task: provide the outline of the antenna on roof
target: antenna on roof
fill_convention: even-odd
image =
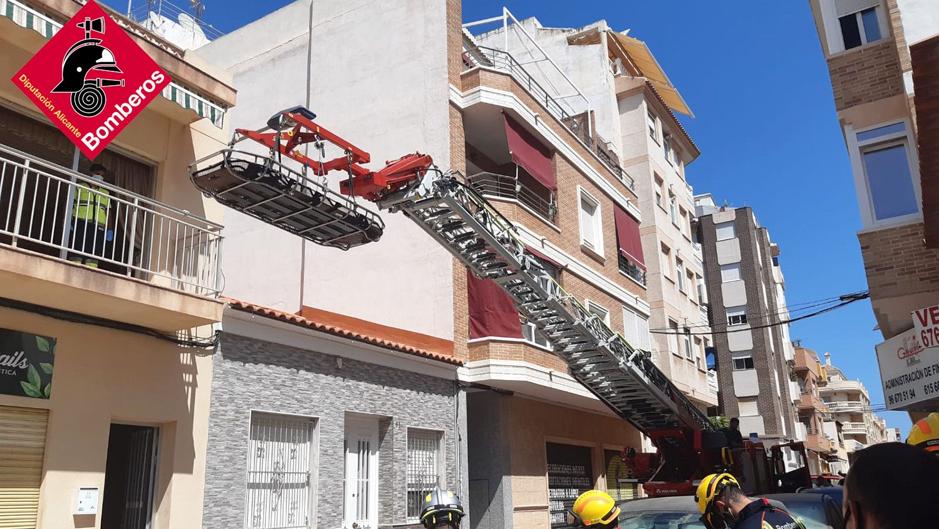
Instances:
[[[205,6],[203,0],[190,0],[190,4],[193,11],[195,15],[196,19],[202,19],[205,10]]]

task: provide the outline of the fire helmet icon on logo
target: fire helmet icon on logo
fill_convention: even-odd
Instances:
[[[97,78],[89,79],[88,75],[92,70],[123,73],[117,64],[113,53],[107,48],[101,45],[102,39],[92,38],[92,32],[105,34],[104,17],[94,19],[86,18],[76,25],[85,30],[85,37],[70,47],[63,60],[62,67],[62,80],[51,92],[71,93],[71,105],[75,112],[85,117],[93,117],[101,113],[106,103],[106,98],[103,88],[114,86],[124,86],[124,79]]]

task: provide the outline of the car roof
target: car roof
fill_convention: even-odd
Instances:
[[[693,496],[677,496],[646,498],[631,500],[618,504],[622,512],[653,511],[686,512],[690,513],[699,512]]]
[[[800,502],[805,503],[819,503],[823,502],[826,495],[820,494],[787,493],[786,493],[775,493],[771,494],[765,494],[760,496],[769,499],[774,499],[784,503],[789,503],[791,502],[796,503]]]

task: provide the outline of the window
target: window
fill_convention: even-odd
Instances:
[[[698,293],[698,298],[700,303],[704,304],[708,303],[707,293],[705,284],[702,276],[696,275],[696,281]]]
[[[694,351],[697,351],[698,353],[695,358],[696,367],[700,370],[705,370],[705,364],[704,366],[705,358],[702,342],[697,336],[694,340]]]
[[[648,321],[645,316],[641,315],[626,307],[623,308],[624,322],[624,336],[629,344],[636,348],[643,350],[649,350],[651,347],[651,340]]]
[[[865,147],[861,149],[863,167],[875,220],[884,220],[918,213],[919,208],[910,167],[906,141],[899,141]]]
[[[669,192],[669,214],[671,221],[675,226],[679,226],[677,208],[677,197],[673,193]]]
[[[731,326],[738,325],[742,325],[747,323],[746,306],[737,306],[735,307],[728,307],[727,310],[728,325]]]
[[[441,439],[442,435],[440,432],[408,428],[407,433],[407,515],[408,521],[417,521],[421,512],[423,501],[423,497],[437,485],[444,486],[442,475]]]
[[[679,230],[684,236],[686,227],[690,227],[688,220],[688,216],[687,212],[683,207],[679,206],[679,212],[680,222],[678,226]],[[687,232],[690,233],[690,228]]]
[[[658,144],[660,143],[658,133],[657,118],[652,111],[647,111],[647,124],[650,137]]]
[[[602,235],[601,211],[599,202],[584,191],[580,189],[580,229],[581,243],[588,248],[602,255],[603,251]]]
[[[655,187],[655,194],[656,204],[663,209],[665,209],[665,205],[663,199],[663,187],[664,183],[662,178],[657,174],[654,173]]]
[[[247,483],[244,527],[259,528],[274,528],[303,526],[315,520],[313,493],[314,482],[308,479],[315,466],[314,444],[316,423],[313,418],[253,412],[250,417],[250,431],[247,449]]]
[[[718,241],[731,239],[735,237],[735,230],[734,221],[724,222],[715,224],[716,240]]]
[[[668,346],[671,353],[675,355],[680,356],[680,352],[678,347],[678,343],[679,329],[678,323],[673,320],[669,319],[668,322],[669,333],[668,334]]]
[[[881,39],[881,32],[877,6],[852,13],[838,18],[845,50],[851,49],[869,43],[877,41]]]
[[[684,350],[686,359],[690,360],[694,360],[694,354],[692,346],[691,330],[687,326],[684,330],[683,340],[684,344]]]
[[[587,300],[586,304],[587,310],[597,316],[608,326],[610,325],[610,315],[608,310],[604,307],[589,300]]]
[[[674,154],[671,142],[671,135],[667,133],[663,133],[663,142],[664,152],[666,160],[669,164],[673,164]]]
[[[743,370],[754,369],[754,365],[752,355],[748,354],[745,356],[737,356],[733,358],[733,370]]]
[[[684,264],[681,259],[676,258],[676,275],[677,283],[678,287],[681,292],[685,292],[686,272],[685,274]]]
[[[722,265],[720,267],[721,274],[721,278],[723,283],[740,280],[741,278],[741,274],[740,263],[736,263],[732,264]]]
[[[671,256],[670,249],[666,245],[662,244],[661,249],[662,258],[661,267],[663,272],[663,276],[671,280],[670,273],[671,275]]]
[[[523,318],[521,321],[521,327],[523,340],[526,342],[543,348],[552,349],[552,346],[548,340],[541,331],[538,330],[534,323],[529,322]]]

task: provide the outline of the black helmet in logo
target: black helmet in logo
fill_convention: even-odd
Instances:
[[[87,18],[76,25],[85,30],[85,38],[72,45],[64,57],[62,67],[62,80],[51,92],[71,92],[71,105],[78,114],[87,117],[97,116],[105,106],[106,98],[102,88],[124,85],[124,79],[86,78],[92,70],[123,73],[117,64],[113,53],[107,48],[101,45],[101,39],[91,37],[92,32],[104,33],[104,17],[93,19]]]

